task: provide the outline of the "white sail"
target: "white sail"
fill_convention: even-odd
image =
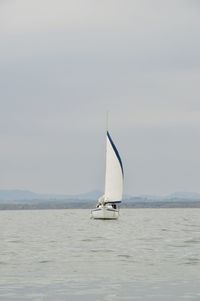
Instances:
[[[105,189],[104,202],[110,202],[121,201],[123,192],[123,168],[121,159],[117,149],[113,142],[109,132],[107,132],[106,153],[106,170],[105,185]]]

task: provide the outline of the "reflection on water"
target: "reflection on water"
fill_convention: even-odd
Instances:
[[[0,300],[90,300],[153,300],[157,301],[176,300],[200,300],[199,282],[200,278],[199,270],[200,266],[200,228],[199,209],[123,209],[119,221],[112,221],[90,220],[88,210],[0,211]]]

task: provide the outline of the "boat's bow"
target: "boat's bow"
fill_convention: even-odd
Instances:
[[[100,205],[100,206],[92,210],[91,211],[91,217],[95,219],[117,219],[119,216],[119,210],[116,206],[114,209],[113,205]]]

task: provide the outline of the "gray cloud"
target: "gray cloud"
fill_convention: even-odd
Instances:
[[[200,44],[198,36],[200,27],[199,6],[195,1],[132,1],[31,1],[19,0],[4,3],[0,12],[0,36],[1,40],[0,57],[0,111],[1,167],[0,179],[2,188],[20,187],[43,192],[47,191],[73,193],[103,187],[104,167],[104,135],[106,110],[110,110],[110,124],[114,138],[120,149],[125,165],[127,193],[166,193],[176,190],[198,190],[199,151],[198,132],[200,128],[199,80],[200,72]]]

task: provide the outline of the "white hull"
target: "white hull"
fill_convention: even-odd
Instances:
[[[93,209],[91,212],[91,214],[92,218],[97,219],[118,219],[119,215],[119,211],[118,209],[114,209],[109,207],[109,208],[105,206],[102,207]]]

